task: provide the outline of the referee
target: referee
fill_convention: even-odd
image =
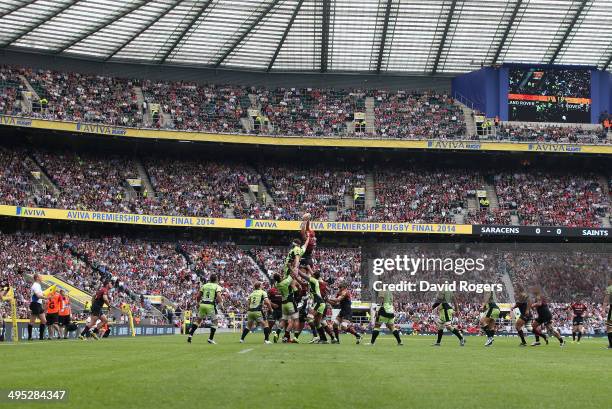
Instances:
[[[45,331],[46,319],[43,307],[43,300],[45,297],[42,290],[41,283],[41,278],[39,274],[34,274],[34,282],[31,288],[30,319],[28,326],[28,341],[32,340],[32,334],[33,326],[37,318],[40,320],[39,335],[39,339],[43,340]]]

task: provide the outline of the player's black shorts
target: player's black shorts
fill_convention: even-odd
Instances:
[[[352,318],[352,310],[349,308],[345,308],[341,309],[338,315],[339,318],[350,321]]]
[[[66,327],[68,327],[70,324],[70,315],[66,315],[64,316],[59,316],[59,325]]]
[[[53,325],[58,323],[59,315],[58,313],[50,313],[46,315],[47,324],[49,325]]]
[[[299,322],[301,323],[305,323],[308,314],[307,309],[307,304],[308,303],[304,302],[303,303],[298,312],[299,312]]]
[[[573,318],[572,325],[575,326],[583,325],[584,321],[584,317],[580,316],[576,316]]]
[[[379,316],[389,319],[394,319],[395,317],[394,313],[389,313],[383,308],[385,307],[380,307],[379,311],[378,312]]]
[[[102,305],[100,304],[94,303],[91,308],[91,315],[94,316],[100,317],[103,313],[102,312]]]
[[[31,302],[29,307],[32,314],[37,315],[43,314],[44,312],[43,308],[41,304],[37,302]]]
[[[300,259],[299,265],[302,267],[310,266],[313,267],[313,263],[312,254],[311,252],[308,252],[304,254]]]
[[[526,315],[520,314],[522,315],[518,318],[521,320],[526,324],[534,318],[530,315]]]
[[[538,316],[535,320],[535,322],[541,325],[545,325],[549,324],[552,320],[552,315],[541,315],[543,316]]]
[[[266,320],[270,322],[275,321],[280,321],[282,318],[282,308],[278,308],[274,309],[270,312],[269,310],[266,316]]]

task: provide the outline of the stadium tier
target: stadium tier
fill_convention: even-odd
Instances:
[[[355,168],[351,165],[323,164],[298,166],[279,163],[254,164],[190,159],[148,157],[143,162],[134,156],[6,147],[0,150],[0,204],[4,205],[157,215],[276,220],[298,220],[307,212],[320,221],[395,222],[452,224],[458,223],[581,227],[607,227],[609,220],[610,196],[607,175],[588,172],[567,174],[561,171],[484,171],[476,169],[423,167],[415,163],[406,163],[402,170],[393,165]]]
[[[0,70],[0,114],[22,117],[138,128],[162,129],[210,133],[284,136],[374,138],[401,140],[466,140],[600,144],[609,144],[607,130],[602,127],[563,127],[547,124],[496,123],[485,134],[467,130],[466,121],[473,123],[476,112],[444,93],[430,91],[297,88],[268,88],[256,86],[221,85],[119,78],[70,72],[2,66]]]

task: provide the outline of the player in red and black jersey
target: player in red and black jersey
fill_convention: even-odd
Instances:
[[[527,346],[525,335],[523,330],[527,325],[532,318],[531,311],[529,303],[529,296],[527,292],[522,291],[517,294],[517,300],[516,304],[512,308],[513,310],[518,308],[520,315],[516,320],[515,327],[519,336],[521,340],[521,344],[519,346],[523,347]]]
[[[301,233],[302,241],[306,244],[306,248],[304,253],[300,259],[300,268],[306,270],[309,275],[313,275],[313,262],[314,252],[316,248],[317,242],[315,231],[311,228],[311,216],[309,212],[303,215],[304,220],[302,224]]]
[[[577,342],[580,343],[582,336],[585,332],[584,327],[584,319],[587,315],[588,311],[588,308],[586,304],[581,302],[574,302],[566,309],[572,311],[573,315],[572,326],[572,339],[574,343],[577,337]]]
[[[326,304],[326,308],[323,319],[322,324],[324,330],[331,340],[331,342],[336,342],[335,335],[333,331],[332,309],[331,305],[329,301],[329,286],[327,282],[320,278],[319,283],[321,295]]]
[[[351,321],[352,319],[352,312],[351,295],[348,289],[348,286],[346,282],[342,282],[339,286],[340,288],[335,298],[330,299],[330,303],[339,307],[340,311],[337,316],[334,325],[334,332],[336,339],[336,343],[340,342],[339,334],[340,328],[355,336],[357,345],[361,343],[362,337],[359,333],[357,333]]]
[[[271,286],[271,287],[268,291],[268,299],[270,300],[272,307],[272,311],[268,313],[267,318],[269,327],[272,328],[276,325],[276,330],[273,339],[274,343],[278,342],[279,337],[282,330],[281,324],[282,314],[282,297],[278,290],[275,286]]]
[[[537,318],[535,318],[532,326],[534,334],[536,335],[536,341],[531,346],[536,346],[540,345],[538,336],[543,336],[542,332],[542,328],[546,328],[549,334],[554,335],[559,340],[561,348],[565,346],[565,343],[559,332],[553,327],[552,320],[552,314],[549,308],[547,300],[539,287],[534,287],[533,292],[534,300],[535,302],[531,304],[531,307],[536,309],[537,314]]]
[[[94,339],[98,339],[98,337],[94,332],[90,332],[96,325],[99,329],[106,325],[108,321],[102,310],[104,305],[111,306],[111,300],[109,294],[109,290],[114,286],[110,280],[105,280],[101,288],[95,293],[92,299],[91,314],[91,318],[89,323],[85,325],[85,327],[79,337],[80,339],[84,339],[90,334]]]

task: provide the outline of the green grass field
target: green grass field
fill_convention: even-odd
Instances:
[[[69,400],[51,405],[40,403],[9,403],[0,406],[18,408],[32,407],[93,408],[272,408],[424,408],[522,408],[612,408],[612,351],[604,349],[605,340],[584,340],[581,345],[569,344],[562,350],[556,341],[538,348],[519,348],[517,339],[497,338],[493,348],[483,348],[483,337],[470,337],[465,348],[459,347],[454,337],[446,335],[441,348],[431,348],[432,337],[404,337],[405,345],[398,348],[391,336],[381,336],[376,346],[355,345],[352,336],[344,335],[342,345],[263,345],[262,333],[250,334],[245,344],[240,344],[238,333],[217,335],[218,345],[207,345],[206,335],[196,335],[193,344],[187,344],[183,336],[120,338],[97,341],[49,341],[0,345],[0,389],[21,388],[69,389]]]

